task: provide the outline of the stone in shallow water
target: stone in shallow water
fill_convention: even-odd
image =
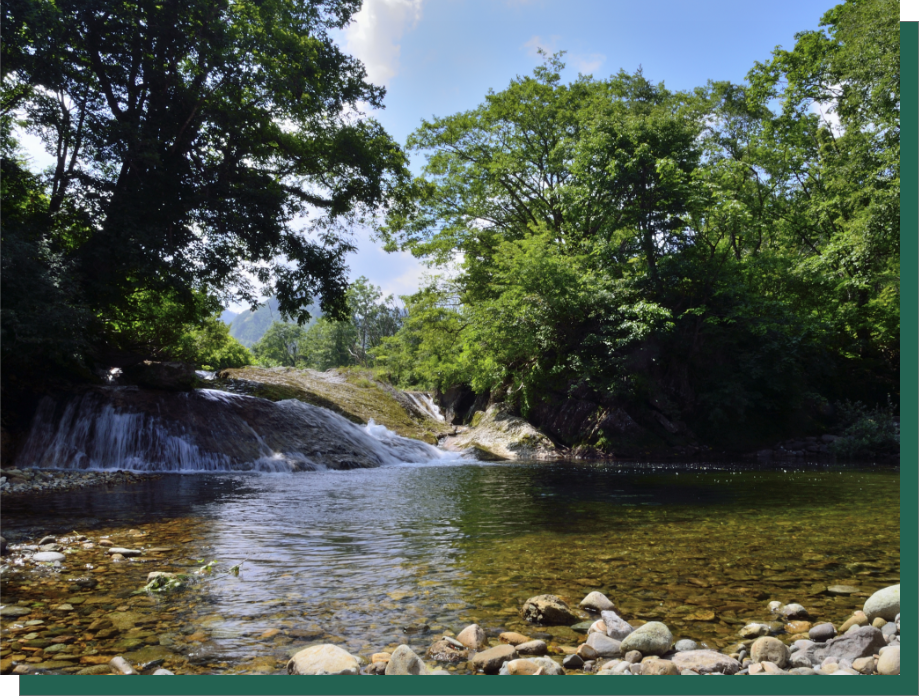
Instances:
[[[478,650],[486,645],[486,636],[484,631],[478,624],[471,624],[463,629],[455,638],[469,649]]]
[[[853,586],[849,585],[833,585],[827,587],[827,592],[831,594],[842,595],[847,595],[855,593],[860,591],[858,587]]]
[[[592,591],[581,601],[579,606],[589,611],[598,612],[613,610],[614,606],[613,602],[600,592]]]
[[[561,598],[549,594],[532,597],[525,602],[523,608],[523,616],[525,620],[535,623],[554,625],[570,625],[578,622],[578,618]]]
[[[681,639],[675,643],[674,648],[677,652],[685,651],[698,650],[698,644],[694,641],[690,639]]]
[[[60,553],[47,551],[34,554],[30,559],[36,562],[57,562],[64,561],[66,557],[65,555]]]
[[[825,642],[835,637],[836,633],[835,627],[830,623],[823,623],[812,627],[808,633],[811,640],[817,642]]]
[[[548,646],[543,640],[533,640],[516,645],[517,652],[521,655],[526,655],[530,656],[539,655],[546,655],[548,651]]]
[[[588,636],[587,642],[598,654],[601,657],[618,657],[621,653],[621,642],[600,633],[594,633]]]
[[[120,547],[111,547],[105,550],[108,554],[113,555],[119,554],[124,557],[140,556],[144,553],[139,550],[131,549]]]
[[[660,622],[652,621],[641,626],[625,637],[620,646],[621,652],[627,652],[631,650],[637,650],[644,655],[661,655],[668,651],[672,644],[672,634],[665,624]]]
[[[634,631],[633,627],[613,611],[601,611],[602,620],[606,626],[606,635],[611,638],[621,641],[627,636]]]
[[[503,632],[498,636],[499,642],[517,646],[518,645],[529,642],[531,639],[528,637],[516,632]]]
[[[514,646],[503,644],[475,654],[471,661],[473,665],[476,669],[481,670],[487,674],[497,674],[504,663],[519,657],[519,656]]]
[[[13,605],[1,607],[0,610],[0,616],[14,618],[25,616],[31,614],[33,610],[25,607],[21,607]]]

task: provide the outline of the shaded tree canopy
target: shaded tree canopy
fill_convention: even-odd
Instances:
[[[29,340],[17,287],[27,283],[28,263],[45,264],[40,276],[54,276],[61,293],[50,302],[78,315],[85,343],[108,343],[137,350],[127,328],[152,319],[151,304],[165,297],[188,310],[182,320],[195,321],[212,313],[193,306],[194,295],[257,302],[253,277],[277,297],[282,314],[303,321],[309,318],[306,307],[317,298],[327,316],[347,315],[344,254],[353,249],[347,227],[388,199],[393,183],[405,175],[405,156],[377,122],[358,113],[363,104],[380,108],[385,90],[368,83],[363,65],[340,50],[328,33],[346,25],[360,6],[359,0],[64,0],[12,0],[3,4],[3,110],[5,179],[10,175],[10,195],[28,181],[34,196],[27,204],[4,196],[4,212],[19,210],[11,230],[4,225],[4,348]],[[14,122],[40,136],[56,165],[41,177],[29,179],[16,155],[11,129]],[[74,345],[61,349],[72,356]]]

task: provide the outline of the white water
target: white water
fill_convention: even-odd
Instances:
[[[445,418],[439,407],[435,403],[429,394],[421,392],[404,392],[416,407],[421,412],[441,422],[445,422]]]
[[[292,400],[271,403],[262,399],[203,388],[189,394],[163,394],[144,397],[143,407],[131,408],[132,391],[114,389],[76,396],[62,405],[47,397],[40,403],[28,437],[17,460],[18,465],[48,468],[89,470],[114,469],[173,472],[243,471],[282,472],[457,461],[461,455],[444,451],[420,441],[405,438],[372,421],[362,427],[329,410]]]

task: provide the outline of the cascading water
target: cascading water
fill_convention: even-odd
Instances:
[[[435,403],[429,394],[422,392],[404,392],[416,408],[423,414],[441,422],[445,422],[445,418],[439,407]]]
[[[453,455],[419,441],[404,438],[371,421],[366,427],[354,423],[331,411],[294,400],[272,402],[259,398],[206,389],[182,393],[150,392],[128,387],[102,387],[58,401],[46,396],[39,405],[28,437],[17,460],[17,465],[61,469],[126,469],[150,471],[293,471],[359,468],[457,458]]]

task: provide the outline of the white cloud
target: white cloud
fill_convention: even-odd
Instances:
[[[422,7],[424,0],[364,0],[363,8],[354,16],[351,24],[344,30],[345,49],[364,63],[370,82],[385,86],[399,73],[401,47],[400,42],[405,32],[413,30],[422,17]]]
[[[820,116],[821,120],[827,125],[834,136],[839,137],[844,134],[844,129],[841,124],[837,113],[838,103],[836,98],[826,102],[822,102],[814,101],[811,105],[812,112]],[[836,84],[830,86],[829,91],[833,93],[841,94],[842,90],[842,85]]]
[[[521,48],[526,48],[529,56],[536,59],[540,59],[539,51],[541,50],[550,55],[558,51],[557,46],[561,37],[557,35],[553,35],[547,40],[539,35],[534,35],[529,40],[522,44]]]
[[[598,53],[592,53],[590,54],[570,54],[566,57],[569,64],[578,70],[578,72],[586,75],[596,72],[606,60],[606,55]]]

